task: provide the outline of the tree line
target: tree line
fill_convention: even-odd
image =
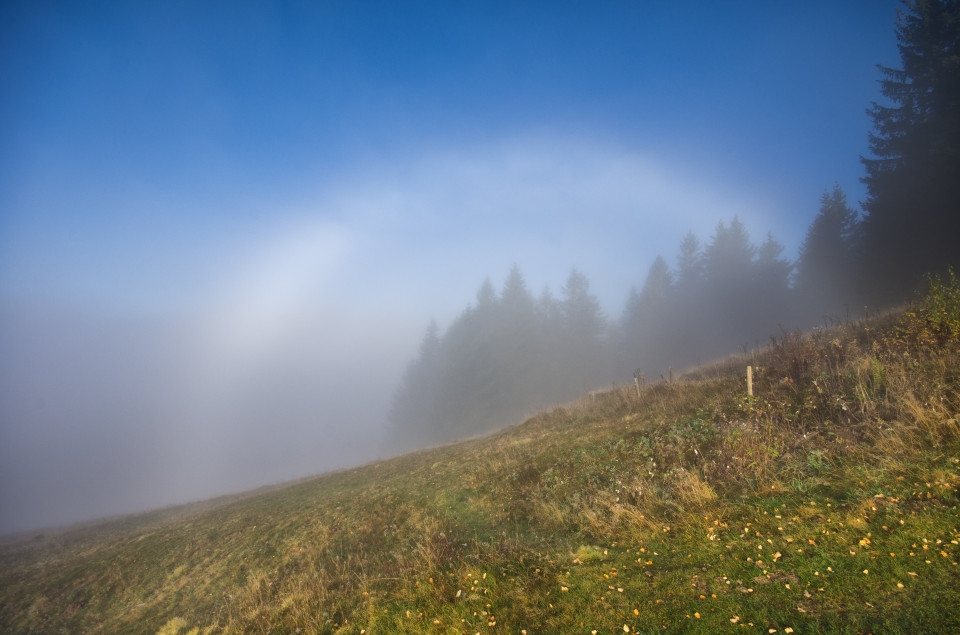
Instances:
[[[481,433],[513,422],[538,409],[573,398],[614,381],[628,381],[636,371],[654,379],[672,367],[681,369],[765,340],[781,325],[809,326],[827,315],[836,316],[902,301],[917,289],[925,272],[939,272],[960,264],[960,3],[956,0],[918,0],[904,3],[895,26],[902,68],[880,67],[880,91],[887,103],[874,103],[868,111],[875,126],[868,139],[870,157],[862,157],[868,196],[857,213],[838,184],[824,193],[795,261],[783,256],[783,246],[770,235],[756,244],[739,218],[719,222],[705,243],[691,231],[680,243],[673,267],[662,257],[656,257],[639,289],[631,289],[620,317],[611,320],[604,316],[584,274],[573,269],[557,298],[547,288],[535,299],[518,267],[514,266],[498,293],[489,279],[480,286],[475,301],[442,333],[434,322],[427,328],[418,356],[405,371],[390,413],[393,449],[406,449]]]
[[[435,322],[431,322],[422,341],[418,357],[407,367],[390,413],[394,447],[411,448],[485,432],[552,403],[556,403],[595,386],[594,381],[604,376],[606,321],[584,275],[572,270],[557,299],[547,288],[535,299],[518,266],[513,267],[498,294],[489,278],[479,288],[475,301],[441,334]]]

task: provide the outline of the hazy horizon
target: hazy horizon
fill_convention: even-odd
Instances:
[[[877,64],[897,65],[893,0],[773,6],[769,3],[613,4],[587,9],[574,4],[469,6],[430,3],[409,7],[386,3],[166,3],[162,5],[7,3],[1,9],[0,65],[7,82],[0,109],[0,534],[86,520],[235,492],[358,464],[390,453],[382,444],[389,402],[431,319],[445,329],[464,310],[487,277],[499,288],[514,263],[536,296],[545,285],[557,294],[573,266],[584,273],[608,318],[616,318],[658,254],[672,264],[682,237],[691,230],[706,242],[719,222],[739,216],[756,242],[771,233],[793,259],[825,191],[838,182],[854,206],[865,197],[859,155],[867,152],[869,102],[879,99]]]

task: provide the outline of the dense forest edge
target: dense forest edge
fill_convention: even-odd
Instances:
[[[882,103],[873,103],[868,112],[875,128],[868,137],[869,156],[862,157],[868,196],[856,212],[838,184],[824,192],[795,260],[783,256],[784,247],[770,234],[757,245],[740,219],[720,220],[706,241],[692,232],[683,239],[672,267],[662,256],[655,259],[641,285],[629,291],[622,314],[612,320],[603,315],[584,273],[572,270],[557,299],[547,287],[535,298],[516,264],[498,292],[489,279],[482,283],[472,304],[442,332],[435,321],[428,326],[417,357],[410,364],[394,396],[387,447],[392,453],[486,433],[588,391],[638,379],[653,380],[736,351],[758,347],[780,332],[862,316],[916,297],[926,272],[943,274],[950,266],[960,269],[960,7],[956,2],[925,0],[905,3],[895,28],[902,68],[879,66]]]

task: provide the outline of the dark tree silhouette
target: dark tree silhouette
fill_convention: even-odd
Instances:
[[[864,205],[867,214],[864,223],[865,268],[864,283],[872,300],[886,302],[899,299],[914,289],[922,274],[960,263],[960,89],[960,3],[955,0],[919,0],[907,2],[895,27],[902,68],[881,67],[881,92],[890,105],[874,103],[869,112],[875,127],[868,140],[872,158],[862,158],[867,174],[868,197]]]
[[[860,259],[860,222],[857,213],[848,206],[845,192],[836,184],[833,190],[822,195],[820,209],[809,228],[800,249],[794,282],[799,309],[806,321],[818,319],[823,313],[837,313],[846,304],[849,308],[860,301],[857,285],[858,268]]]
[[[789,259],[781,256],[785,248],[768,233],[767,238],[757,249],[757,254],[752,282],[751,304],[752,312],[743,318],[749,323],[750,332],[756,342],[765,329],[769,331],[773,325],[784,323],[791,319],[794,311],[790,280],[795,266]]]

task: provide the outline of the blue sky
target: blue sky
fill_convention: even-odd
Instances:
[[[658,254],[671,261],[686,230],[707,241],[716,223],[739,214],[758,243],[770,231],[793,257],[826,189],[839,182],[854,203],[864,197],[858,155],[866,152],[869,102],[879,98],[876,64],[898,65],[893,29],[896,1],[867,0],[840,2],[162,2],[5,2],[0,9],[0,339],[10,354],[0,366],[7,406],[0,406],[0,439],[41,466],[61,456],[41,441],[68,429],[106,438],[131,425],[156,449],[155,464],[193,462],[241,418],[228,403],[264,368],[318,378],[283,416],[246,417],[244,425],[259,446],[265,422],[317,452],[260,465],[244,481],[227,455],[209,463],[203,475],[147,479],[155,494],[96,498],[91,485],[73,497],[95,501],[70,514],[30,507],[5,489],[0,504],[31,520],[10,527],[129,509],[132,500],[169,502],[286,478],[375,456],[344,429],[376,431],[396,382],[430,318],[448,325],[489,275],[498,285],[517,262],[535,293],[547,284],[556,292],[572,266],[584,272],[612,318]],[[278,393],[263,393],[245,412],[268,412]],[[110,408],[117,390],[129,392],[123,417]],[[114,412],[115,427],[91,423],[92,413]],[[361,408],[348,387],[361,384],[371,389]],[[76,482],[96,471],[77,457]],[[337,414],[318,427],[314,408]],[[0,475],[27,483],[31,471]],[[291,448],[272,440],[278,456]],[[35,439],[25,427],[47,431]]]

